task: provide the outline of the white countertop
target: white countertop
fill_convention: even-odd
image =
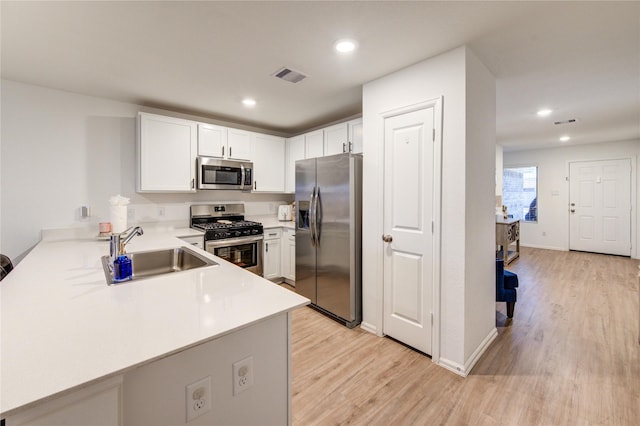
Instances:
[[[295,221],[279,221],[277,216],[247,216],[247,220],[250,220],[262,223],[263,228],[267,229],[280,227],[288,229],[295,229]]]
[[[119,373],[221,336],[265,319],[306,305],[309,300],[197,248],[191,248],[217,261],[219,265],[109,286],[107,286],[100,260],[109,250],[109,242],[92,239],[42,241],[2,282],[0,289],[1,317],[1,356],[0,411],[3,415],[42,399]],[[197,231],[186,229],[155,230],[133,239],[126,247],[129,252],[189,245],[174,237],[195,235]]]

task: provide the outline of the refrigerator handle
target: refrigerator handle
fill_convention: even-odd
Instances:
[[[314,214],[315,218],[315,232],[316,244],[319,248],[320,244],[321,237],[322,215],[322,206],[320,196],[320,187],[318,187],[316,191],[315,202]]]
[[[314,203],[315,201],[316,187],[314,186],[312,193],[310,196],[309,217],[309,226],[311,237],[311,242],[312,246],[316,246],[315,233],[315,210]]]

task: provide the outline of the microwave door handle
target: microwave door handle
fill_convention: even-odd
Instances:
[[[243,190],[244,190],[245,178],[245,168],[243,164],[240,164],[241,172],[241,176],[240,189]]]

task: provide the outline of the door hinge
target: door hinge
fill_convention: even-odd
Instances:
[[[432,131],[432,141],[435,142],[435,128],[433,128]]]

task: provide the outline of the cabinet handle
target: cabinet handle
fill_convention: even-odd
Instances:
[[[225,148],[226,147],[222,146],[222,157],[224,157],[224,152]]]
[[[257,188],[257,181],[254,181],[254,190],[258,189]]]
[[[276,233],[271,233],[267,235],[271,236],[275,236],[278,234]]]
[[[349,152],[353,152],[353,145],[351,141],[349,143]]]
[[[195,187],[195,179],[192,178],[191,181],[191,189],[194,189]]]
[[[229,157],[232,157],[232,148],[230,145],[229,150]]]
[[[265,243],[265,251],[268,252],[268,243]]]
[[[341,144],[343,145],[343,153],[347,152],[346,151],[346,144],[345,143]]]

